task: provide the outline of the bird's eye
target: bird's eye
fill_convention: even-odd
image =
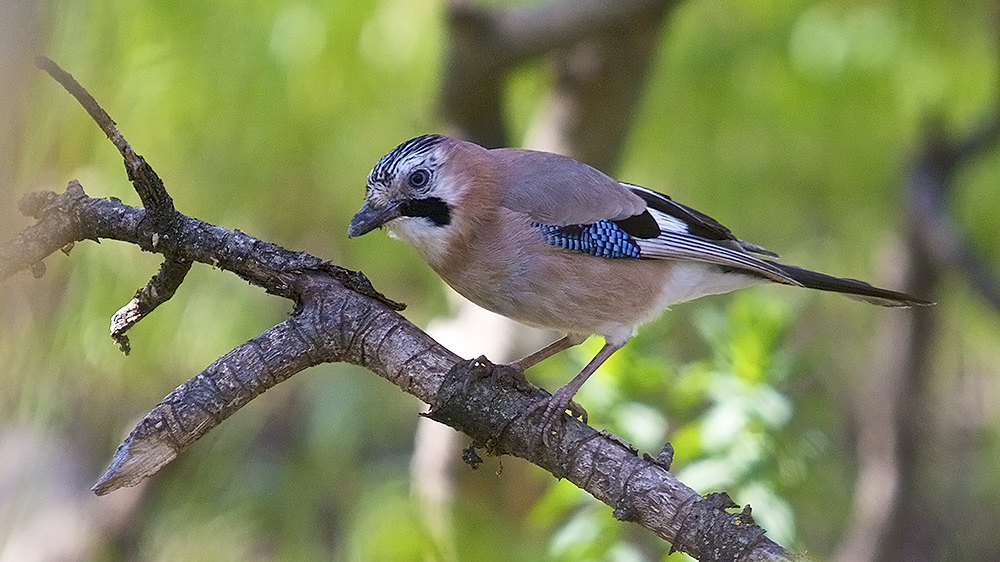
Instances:
[[[422,189],[428,185],[430,178],[430,174],[428,170],[420,168],[411,172],[408,178],[408,182],[410,186],[416,189]]]

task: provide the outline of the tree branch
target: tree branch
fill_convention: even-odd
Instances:
[[[167,192],[162,181],[142,157],[135,152],[118,129],[114,121],[85,88],[71,75],[47,57],[38,56],[35,61],[37,66],[62,85],[83,107],[112,142],[123,157],[128,176],[155,226],[161,228],[167,225],[174,217],[175,210],[172,199]]]
[[[144,288],[140,289],[132,300],[116,312],[112,317],[110,330],[112,339],[118,344],[121,351],[127,355],[130,349],[130,344],[125,332],[137,323],[159,305],[171,298],[184,279],[192,264],[191,260],[175,257],[167,257],[161,265],[160,269]]]
[[[738,514],[726,511],[735,505],[723,494],[702,498],[669,473],[669,457],[641,457],[622,440],[564,415],[553,448],[543,445],[538,418],[542,410],[529,408],[549,395],[543,391],[520,384],[507,367],[495,367],[483,358],[464,362],[395,312],[402,308],[374,290],[365,277],[305,253],[292,252],[240,232],[219,227],[175,212],[168,224],[154,226],[147,210],[128,206],[119,201],[89,198],[74,180],[63,194],[39,193],[26,195],[20,208],[39,220],[0,247],[0,280],[40,262],[46,256],[77,241],[107,238],[132,243],[147,251],[163,254],[179,268],[196,261],[229,271],[275,295],[291,299],[296,304],[292,317],[227,353],[165,397],[138,425],[118,448],[108,469],[93,489],[100,495],[135,484],[153,473],[255,397],[298,372],[324,362],[347,361],[367,368],[432,406],[429,416],[470,435],[473,445],[492,454],[514,454],[544,468],[557,477],[566,478],[610,506],[619,519],[636,522],[673,543],[674,547],[702,560],[790,560],[786,552],[754,524],[748,507]],[[176,289],[180,280],[160,281],[155,278],[150,283]]]

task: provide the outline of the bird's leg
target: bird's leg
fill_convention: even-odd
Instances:
[[[512,370],[510,373],[514,378],[518,388],[529,391],[537,388],[525,378],[524,371],[528,368],[559,352],[579,344],[586,339],[586,336],[572,335],[568,335],[519,360],[504,365]]]
[[[568,408],[575,417],[581,417],[586,424],[587,418],[586,411],[572,400],[577,392],[591,375],[616,351],[625,344],[606,343],[592,360],[569,382],[560,388],[545,402],[540,403],[529,410],[532,411],[544,403],[545,407],[541,420],[542,424],[543,437],[546,441],[553,424]]]
[[[574,335],[568,335],[519,360],[509,363],[510,367],[523,371],[555,354],[581,343],[583,340]]]
[[[536,390],[538,387],[528,382],[528,378],[524,376],[524,371],[530,367],[547,359],[560,352],[568,349],[583,342],[588,337],[575,334],[570,334],[567,336],[559,339],[531,354],[515,361],[503,365],[510,368],[509,374],[514,377],[514,381],[521,390],[528,391]]]

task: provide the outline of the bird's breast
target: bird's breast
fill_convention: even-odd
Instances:
[[[452,288],[473,302],[487,309],[526,324],[571,333],[611,335],[628,337],[636,326],[656,315],[662,309],[664,280],[670,276],[671,262],[630,258],[603,258],[557,247],[545,242],[542,232],[525,216],[510,212],[502,214],[502,221],[478,229],[475,236],[464,239],[461,244],[452,244],[443,260],[430,264]]]

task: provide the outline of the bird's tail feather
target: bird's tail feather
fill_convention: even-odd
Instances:
[[[858,280],[847,278],[840,278],[808,270],[795,266],[764,260],[778,268],[786,275],[803,286],[809,288],[840,293],[853,298],[881,306],[894,307],[927,306],[935,303],[900,292],[880,288]]]

